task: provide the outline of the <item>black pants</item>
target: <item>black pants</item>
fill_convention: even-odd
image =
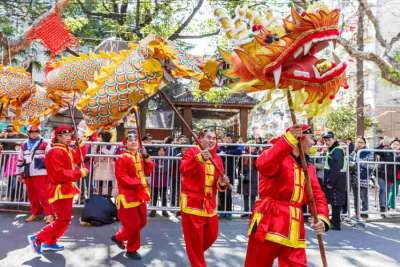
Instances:
[[[221,211],[232,211],[232,190],[230,189],[228,189],[224,192],[219,192],[219,196],[218,194],[219,199],[218,210]]]
[[[162,187],[160,188],[154,187],[152,191],[152,204],[153,206],[157,206],[157,202],[160,195],[160,197],[162,201],[162,206],[165,207],[167,206],[167,187]]]
[[[255,203],[256,196],[254,195],[251,196],[247,195],[243,195],[244,199],[244,211],[252,211],[254,207]]]
[[[175,176],[173,179],[172,177],[171,194],[171,205],[174,206],[179,207],[180,205],[180,188],[181,186],[180,181],[180,177],[176,178]]]
[[[340,228],[341,226],[341,221],[340,214],[342,207],[343,206],[332,206],[332,215],[331,222],[334,228]]]
[[[365,211],[368,212],[368,188],[364,187],[360,187],[360,191],[361,207],[361,211]],[[356,214],[358,214],[359,207],[358,188],[357,184],[352,184],[352,188],[353,192],[355,206]]]

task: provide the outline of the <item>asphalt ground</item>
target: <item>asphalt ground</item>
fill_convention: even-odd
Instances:
[[[149,218],[148,223],[142,233],[142,246],[139,251],[143,258],[139,261],[133,261],[125,258],[124,253],[108,239],[115,233],[119,226],[118,222],[110,225],[98,227],[82,227],[78,221],[78,216],[74,216],[71,224],[65,235],[59,242],[65,246],[65,250],[60,252],[47,252],[42,256],[34,254],[27,241],[26,236],[37,231],[44,225],[41,221],[30,223],[24,223],[25,215],[6,212],[1,212],[0,217],[0,265],[5,267],[22,266],[46,267],[51,266],[83,266],[87,267],[94,266],[189,266],[186,256],[182,234],[180,220],[172,216],[168,219],[160,216]],[[331,231],[324,235],[329,265],[331,267],[369,266],[374,267],[400,267],[400,222],[371,222],[364,227],[353,227],[344,225],[342,231]],[[214,244],[206,253],[208,267],[228,267],[243,266],[246,252],[247,242],[246,234],[248,221],[240,219],[220,220],[218,240]],[[314,232],[307,227],[307,251],[309,266],[321,266],[317,241]]]

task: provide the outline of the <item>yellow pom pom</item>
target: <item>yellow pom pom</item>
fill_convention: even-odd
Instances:
[[[261,17],[257,16],[253,18],[253,25],[263,25],[263,19]]]
[[[225,9],[221,8],[216,8],[214,11],[214,16],[218,17],[222,17],[226,15],[226,13]]]
[[[273,18],[273,14],[271,10],[265,10],[264,13],[266,19],[268,20],[272,20]]]
[[[251,10],[247,10],[245,17],[247,20],[251,21],[253,17],[253,11]]]
[[[232,25],[231,22],[231,20],[227,17],[223,17],[219,19],[220,24],[222,27],[222,28],[226,30],[226,29],[230,29]]]
[[[232,30],[230,30],[225,33],[225,34],[228,39],[233,39],[235,35],[234,31]]]

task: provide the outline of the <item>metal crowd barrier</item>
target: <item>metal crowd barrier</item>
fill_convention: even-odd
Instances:
[[[236,213],[244,217],[250,214],[258,195],[258,173],[255,168],[255,161],[259,153],[269,145],[251,144],[219,144],[219,147],[228,147],[228,151],[219,153],[223,162],[226,174],[230,177],[233,188],[225,193],[218,193],[217,201],[219,213],[226,217]],[[151,190],[151,200],[149,204],[149,210],[179,211],[180,199],[181,178],[179,167],[182,152],[192,145],[162,144],[144,144],[149,154],[151,154],[155,164],[153,172],[149,180],[149,186]],[[74,201],[74,207],[82,207],[86,199],[92,194],[109,195],[114,198],[118,191],[114,173],[115,163],[121,143],[87,142],[88,152],[84,164],[89,170],[89,177],[81,178],[77,183],[81,190],[80,194]],[[8,171],[13,166],[17,151],[3,151],[0,156],[0,204],[29,205],[26,195],[26,189],[24,184],[18,181],[14,175]],[[317,174],[321,184],[323,184],[323,168],[325,159],[324,155],[318,154],[311,157],[317,168]],[[350,178],[347,174],[348,194],[348,208],[344,216],[350,217]],[[345,149],[347,155],[349,149]],[[319,146],[319,150],[324,148]],[[164,151],[159,152],[160,148]]]
[[[371,149],[362,149],[357,152],[356,164],[356,172],[351,175],[354,199],[354,204],[357,218],[379,215],[383,217],[400,216],[400,199],[398,194],[400,183],[400,151],[393,150]]]

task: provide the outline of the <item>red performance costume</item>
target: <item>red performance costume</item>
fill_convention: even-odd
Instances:
[[[48,152],[45,158],[45,163],[49,180],[49,202],[52,206],[56,219],[50,224],[46,226],[35,235],[39,246],[42,242],[48,245],[54,245],[67,229],[71,219],[72,213],[72,209],[73,197],[80,192],[74,182],[83,176],[80,166],[81,160],[79,150],[82,150],[83,158],[86,154],[85,146],[73,150],[67,146],[56,142]],[[56,135],[66,130],[72,132],[72,128],[68,126],[60,126],[55,131]]]
[[[260,198],[256,203],[252,216],[248,233],[249,239],[245,267],[268,266],[272,266],[275,259],[278,257],[279,267],[288,267],[307,266],[307,262],[305,250],[306,245],[304,223],[302,207],[307,201],[304,172],[302,171],[300,162],[292,155],[293,147],[297,146],[298,141],[289,130],[286,134],[276,139],[271,148],[263,152],[256,161],[256,166],[259,173],[259,190]],[[308,169],[309,176],[315,200],[318,216],[325,223],[325,229],[329,228],[329,216],[327,203],[324,194],[319,185],[315,167],[309,164]]]
[[[192,147],[187,150],[182,159],[180,169],[182,175],[181,196],[181,211],[183,231],[187,254],[192,267],[202,267],[206,266],[204,252],[214,243],[217,238],[218,232],[218,219],[216,207],[216,196],[217,190],[223,191],[227,188],[220,188],[218,181],[219,177],[218,173],[215,169],[210,160],[204,161],[198,147]],[[216,146],[211,152],[213,159],[221,170],[223,170],[223,164],[220,158],[216,153]]]
[[[153,170],[153,161],[148,157],[143,160],[142,155],[138,153],[134,153],[130,151],[125,151],[116,161],[115,170],[115,174],[117,181],[119,193],[116,200],[118,211],[118,216],[121,223],[121,227],[115,236],[117,241],[123,244],[126,240],[127,242],[126,248],[128,253],[135,253],[140,247],[140,230],[147,224],[147,209],[146,204],[150,199],[150,194],[145,175],[150,175]]]

